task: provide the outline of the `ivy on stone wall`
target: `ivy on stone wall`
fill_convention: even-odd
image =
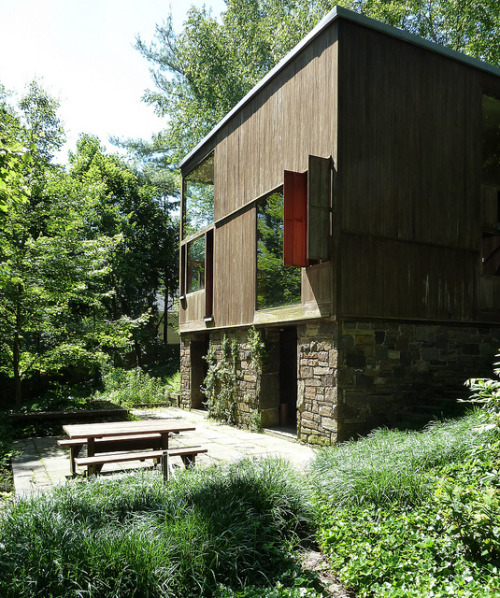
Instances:
[[[221,344],[221,356],[217,352],[216,348],[211,342],[206,358],[208,368],[202,391],[207,399],[206,404],[209,416],[226,423],[232,424],[236,423],[236,403],[238,386],[237,369],[239,354],[237,340],[230,341],[225,334]]]

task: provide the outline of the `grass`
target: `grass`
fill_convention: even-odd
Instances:
[[[311,503],[295,473],[282,462],[263,460],[216,468],[199,469],[178,475],[167,486],[162,483],[159,475],[144,472],[110,479],[99,478],[82,483],[70,483],[51,493],[17,503],[2,515],[0,521],[0,593],[1,597],[28,596],[148,597],[238,596],[251,594],[234,594],[242,587],[251,587],[254,596],[261,595],[259,586],[282,585],[287,578],[293,587],[296,568],[292,557],[294,549],[307,532],[312,512]],[[320,596],[313,587],[316,579],[310,578],[306,596]],[[288,597],[292,593],[275,594]]]
[[[378,430],[363,439],[320,451],[309,473],[299,476],[285,462],[273,460],[251,461],[220,467],[183,472],[165,486],[160,475],[150,472],[71,483],[38,497],[15,502],[0,511],[0,596],[7,598],[39,596],[68,597],[163,597],[272,598],[296,597],[317,598],[326,596],[315,576],[297,565],[296,550],[316,543],[327,557],[333,571],[359,598],[500,597],[500,441],[495,427],[484,428],[484,409],[450,421],[434,423],[419,431]]]
[[[415,504],[431,492],[432,486],[431,480],[436,468],[467,459],[482,440],[479,430],[481,415],[477,412],[452,421],[430,423],[422,432],[379,429],[360,441],[351,441],[333,448],[323,450],[316,459],[312,473],[315,485],[322,497],[338,507],[371,504],[380,505],[398,503],[409,505]]]
[[[313,476],[318,514],[317,540],[342,582],[353,589],[359,597],[395,598],[500,596],[500,476],[499,441],[495,430],[485,430],[479,412],[455,420],[436,424],[419,433],[379,430],[361,441],[326,450],[315,460]]]

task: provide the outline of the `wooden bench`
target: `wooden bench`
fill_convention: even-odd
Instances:
[[[180,456],[186,468],[193,466],[195,462],[196,455],[207,452],[207,449],[200,446],[192,446],[190,447],[182,447],[163,450],[156,450],[105,454],[88,457],[75,458],[75,464],[81,467],[87,467],[87,476],[98,474],[102,469],[103,465],[110,463],[115,463],[139,460],[142,461],[149,459],[161,460],[164,480],[168,480],[170,467],[169,460],[170,457]]]
[[[120,452],[143,449],[162,449],[161,433],[146,433],[142,434],[137,434],[121,436],[112,436],[94,439],[96,452],[102,453],[105,452]],[[76,439],[62,439],[57,441],[59,445],[70,449],[70,470],[73,477],[76,473],[76,467],[75,460],[78,456],[81,450],[87,443],[87,438],[80,438]]]

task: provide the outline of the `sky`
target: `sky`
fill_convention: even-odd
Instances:
[[[223,0],[0,0],[0,83],[18,96],[23,94],[27,83],[36,78],[46,90],[60,101],[60,116],[64,125],[68,141],[62,152],[62,161],[68,150],[74,150],[81,132],[97,135],[109,151],[118,151],[107,142],[110,136],[148,139],[166,124],[154,114],[153,107],[142,102],[141,98],[145,90],[154,88],[147,60],[133,47],[138,34],[144,42],[153,42],[156,24],[162,24],[172,11],[175,32],[180,32],[188,10],[192,6],[207,6],[216,17],[226,8]]]

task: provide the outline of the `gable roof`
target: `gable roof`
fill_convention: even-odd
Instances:
[[[337,19],[342,18],[372,29],[401,40],[421,47],[433,52],[469,65],[500,77],[500,68],[494,66],[441,45],[427,40],[405,31],[367,17],[337,5],[311,30],[309,34],[305,37],[260,80],[215,126],[184,158],[180,164],[180,168],[186,165],[197,152],[241,109],[271,80],[293,60],[296,56]]]

